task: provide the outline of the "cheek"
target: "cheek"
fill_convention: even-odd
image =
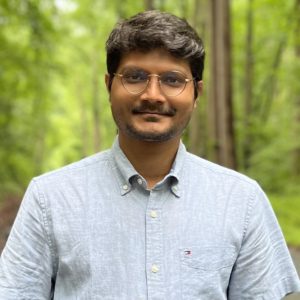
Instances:
[[[196,104],[194,100],[192,100],[188,101],[183,99],[182,101],[178,102],[178,104],[176,105],[178,112],[183,115],[187,115],[192,113],[196,107]]]
[[[177,101],[173,103],[174,105],[177,109],[179,111],[183,114],[189,114],[193,112],[197,105],[195,100],[193,96],[194,94],[194,86],[192,85],[188,85],[190,86],[187,86],[183,93],[176,99],[175,98],[173,99]]]
[[[123,86],[118,82],[115,80],[113,80],[110,92],[110,97],[111,103],[115,103],[120,102],[124,99],[124,95],[126,97]]]
[[[115,92],[111,94],[110,101],[111,110],[114,115],[114,117],[120,119],[129,118],[131,113],[132,107],[131,102],[125,97]]]

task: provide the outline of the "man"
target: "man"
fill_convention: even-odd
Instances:
[[[94,299],[121,300],[156,299],[175,300],[266,299],[275,300],[300,289],[299,280],[272,209],[260,187],[252,180],[233,171],[221,167],[188,153],[180,139],[195,107],[197,95],[201,94],[204,52],[201,40],[193,29],[183,20],[172,15],[155,11],[148,11],[119,23],[112,32],[107,42],[107,63],[108,73],[105,78],[113,116],[118,128],[118,135],[111,150],[100,153],[76,163],[34,179],[27,190],[5,249],[2,254],[0,269],[0,299]]]

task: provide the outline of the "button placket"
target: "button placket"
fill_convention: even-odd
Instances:
[[[146,213],[146,264],[147,272],[148,294],[148,300],[156,299],[160,299],[163,294],[164,296],[164,275],[162,262],[163,258],[163,238],[161,216],[162,195],[161,191],[152,190],[149,197],[148,206]]]

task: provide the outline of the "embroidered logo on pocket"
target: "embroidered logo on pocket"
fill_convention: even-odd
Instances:
[[[206,270],[216,270],[233,266],[236,257],[235,248],[233,247],[220,246],[214,247],[207,246],[201,247],[193,246],[195,247],[183,248],[181,253],[182,263],[192,268]]]
[[[184,250],[184,255],[187,256],[191,256],[192,255],[192,251],[190,250]]]

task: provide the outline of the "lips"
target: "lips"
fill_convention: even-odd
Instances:
[[[154,115],[169,116],[171,117],[175,115],[176,113],[176,109],[172,108],[167,108],[169,109],[164,108],[161,106],[150,103],[145,102],[138,106],[132,109],[132,113],[135,114],[143,114]]]
[[[170,115],[165,112],[148,111],[143,111],[135,112],[135,111],[132,113],[136,114],[140,114],[155,115],[160,115],[167,116],[165,115],[169,116]]]

